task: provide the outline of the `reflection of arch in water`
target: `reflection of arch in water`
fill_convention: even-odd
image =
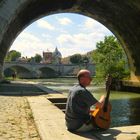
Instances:
[[[140,96],[139,98],[135,98],[129,99],[130,110],[131,114],[129,117],[129,119],[130,123],[136,125],[136,124],[140,124]]]
[[[40,73],[41,71],[40,78],[50,78],[57,77],[58,76],[58,72],[57,72],[54,70],[50,68],[46,67],[43,67],[39,69]]]
[[[135,78],[140,81],[140,63],[139,54],[140,50],[139,43],[140,34],[139,30],[140,18],[139,20],[140,14],[140,6],[139,8],[140,2],[138,1],[114,1],[110,0],[106,1],[98,0],[60,0],[58,3],[58,0],[40,0],[36,1],[32,0],[26,0],[18,2],[16,0],[12,0],[12,9],[11,6],[11,1],[1,0],[0,15],[1,19],[0,30],[2,31],[0,35],[0,77],[2,77],[2,70],[1,66],[3,66],[4,58],[10,46],[20,32],[31,23],[40,18],[41,17],[48,15],[62,12],[66,12],[79,13],[90,17],[97,20],[104,25],[113,32],[118,39],[122,45],[127,55],[129,62],[131,70],[131,78]]]

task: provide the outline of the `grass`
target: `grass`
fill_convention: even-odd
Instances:
[[[138,140],[140,140],[140,135],[139,135],[135,138]]]

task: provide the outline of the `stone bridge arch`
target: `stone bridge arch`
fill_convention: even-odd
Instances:
[[[3,70],[5,70],[11,68],[16,68],[14,69],[18,68],[25,69],[28,71],[32,71],[32,67],[27,65],[24,63],[10,62],[9,63],[5,63],[4,68],[3,66]]]
[[[22,62],[5,62],[4,65],[3,70],[5,74],[5,71],[9,69],[12,72],[17,72],[17,75],[22,78],[43,78],[52,77],[67,76],[71,76],[76,75],[78,71],[82,68],[85,68],[85,65],[68,64],[46,64],[38,63]],[[95,75],[95,64],[90,63],[88,64],[87,65],[87,69],[90,70],[92,75]],[[10,72],[9,70],[9,74],[10,76]],[[8,71],[7,72],[8,74]]]
[[[16,72],[17,77],[22,78],[32,78],[33,76],[33,74],[31,70],[27,67],[20,65],[14,64],[16,65],[9,65],[9,66],[4,68],[4,75],[9,77],[10,75],[9,74],[13,74],[11,73]],[[9,73],[8,76],[6,72],[7,72]]]
[[[47,67],[42,67],[38,70],[41,72],[40,77],[41,78],[49,78],[56,77],[60,74],[58,72],[51,68]]]
[[[0,57],[0,80],[2,77],[2,69],[4,61],[4,58],[11,45],[20,32],[30,24],[36,20],[44,16],[50,15],[56,13],[67,12],[78,13],[92,18],[98,21],[104,25],[110,30],[111,30],[118,39],[122,45],[127,55],[130,66],[131,72],[131,79],[136,79],[134,80],[140,81],[140,58],[139,54],[140,50],[139,44],[140,32],[140,1],[116,0],[88,0],[32,0],[0,0]]]

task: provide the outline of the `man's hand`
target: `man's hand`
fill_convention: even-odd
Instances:
[[[102,108],[104,104],[105,98],[105,96],[103,94],[100,98],[100,100],[95,104],[96,108]]]
[[[99,102],[102,104],[102,102],[103,104],[105,100],[105,96],[103,94],[100,98]]]

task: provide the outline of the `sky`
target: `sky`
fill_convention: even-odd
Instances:
[[[55,14],[48,16],[46,16],[42,18],[37,20],[24,29],[15,40],[12,45],[10,49],[11,50],[15,50],[21,52],[22,57],[28,57],[35,56],[35,54],[39,54],[42,56],[43,50],[44,52],[48,51],[52,52],[55,50],[56,46],[61,53],[63,58],[74,54],[84,54],[95,49],[96,49],[96,43],[100,41],[103,41],[105,36],[113,35],[111,31],[108,30],[105,26],[93,19],[79,14],[66,13],[62,13],[60,14]]]

